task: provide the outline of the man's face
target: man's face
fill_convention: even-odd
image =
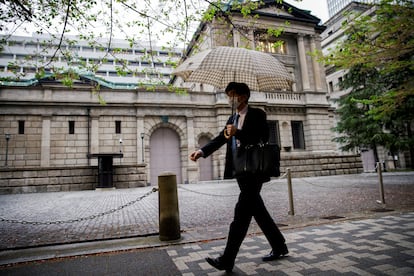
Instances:
[[[245,95],[238,95],[235,90],[232,90],[227,93],[229,102],[229,105],[238,109],[244,105],[247,99],[247,96]]]
[[[238,95],[235,90],[232,90],[227,93],[228,98],[235,101],[244,102],[246,101],[246,95]]]

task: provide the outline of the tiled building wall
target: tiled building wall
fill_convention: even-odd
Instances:
[[[88,152],[87,143],[88,139],[87,128],[87,116],[56,116],[51,119],[50,134],[50,164],[53,166],[63,166],[67,165],[72,166],[84,166],[88,164],[87,154]],[[74,121],[74,134],[69,133],[69,121]]]
[[[137,116],[118,116],[109,114],[107,115],[103,115],[99,117],[99,151],[107,153],[116,153],[121,152],[125,154],[122,160],[122,164],[133,164],[137,162],[137,139],[141,139],[137,135]],[[121,125],[120,128],[120,133],[116,133],[116,121],[119,121]]]
[[[23,115],[8,115],[0,117],[0,126],[3,130],[2,136],[0,140],[2,152],[2,156],[1,160],[5,163],[0,165],[5,165],[6,140],[3,138],[6,133],[10,134],[10,139],[7,146],[8,154],[8,165],[19,166],[17,167],[34,166],[40,166],[41,143],[42,125],[42,120],[41,116]],[[19,134],[19,121],[24,122],[24,133]]]

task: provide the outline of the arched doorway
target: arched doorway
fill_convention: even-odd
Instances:
[[[165,128],[160,128],[154,131],[150,139],[150,185],[158,185],[158,176],[162,173],[166,171],[172,172],[176,174],[178,184],[182,182],[181,171],[180,148],[180,142],[178,134],[170,128]]]
[[[201,158],[198,160],[199,164],[199,169],[200,175],[199,177],[200,181],[205,181],[212,180],[213,178],[213,168],[212,155],[208,156],[210,157],[205,158]],[[199,142],[200,147],[201,147],[207,144],[211,140],[207,137],[203,136],[204,137],[200,137]]]

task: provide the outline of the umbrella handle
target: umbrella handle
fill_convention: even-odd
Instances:
[[[231,137],[231,136],[227,134],[227,130],[225,128],[224,130],[223,133],[224,131],[224,136],[226,139],[230,139]]]
[[[226,139],[230,139],[231,138],[230,134],[229,136],[226,129],[224,129],[224,136]],[[231,98],[233,98],[232,103],[231,110],[231,114],[235,113],[234,112],[234,105],[235,105],[234,101],[234,97]]]

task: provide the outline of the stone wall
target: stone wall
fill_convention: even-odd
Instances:
[[[78,191],[83,190],[91,190],[95,189],[98,183],[98,166],[80,166],[76,167],[22,168],[0,168],[0,194],[26,193],[43,192]],[[113,183],[115,188],[127,188],[142,187],[147,185],[147,178],[145,172],[145,165],[121,165],[114,167]]]
[[[284,155],[282,152],[281,161],[281,173],[283,174],[287,168],[291,168],[292,177],[308,177],[349,174],[357,174],[363,172],[363,166],[361,158],[359,155],[351,155],[323,154],[319,154]]]
[[[98,181],[98,168],[95,166],[80,166],[82,167],[16,168],[4,168],[0,169],[0,194],[71,191],[92,190],[96,188]],[[291,168],[292,177],[309,177],[348,174],[355,174],[364,172],[361,159],[359,155],[337,155],[331,154],[311,155],[307,154],[295,155],[286,155],[282,153],[281,159],[281,173],[283,174],[287,168]],[[145,164],[139,165],[114,165],[113,183],[115,188],[131,188],[147,186],[148,180],[145,172],[146,168]]]
[[[148,182],[146,172],[146,168],[145,164],[140,164],[136,165],[130,165],[114,166],[115,173],[113,179],[115,188],[132,188],[148,186],[147,185]]]

